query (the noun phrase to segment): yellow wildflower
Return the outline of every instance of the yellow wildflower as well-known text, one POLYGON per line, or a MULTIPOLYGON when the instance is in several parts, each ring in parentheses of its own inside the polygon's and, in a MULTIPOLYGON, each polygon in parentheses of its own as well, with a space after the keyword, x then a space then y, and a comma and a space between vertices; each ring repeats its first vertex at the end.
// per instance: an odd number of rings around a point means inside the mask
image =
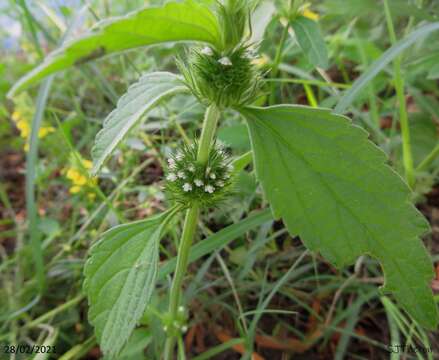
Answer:
POLYGON ((42 127, 39 129, 38 136, 41 139, 45 137, 49 134, 55 132, 55 128, 50 126, 46 127, 42 127))
POLYGON ((92 168, 93 164, 90 160, 82 159, 78 162, 79 159, 76 157, 72 158, 73 165, 66 170, 65 174, 66 178, 70 180, 71 184, 69 191, 72 194, 76 194, 80 193, 86 194, 89 200, 94 200, 96 196, 93 192, 91 188, 97 184, 97 178, 90 178, 87 171, 88 169, 92 168))
POLYGON ((11 116, 11 117, 14 122, 18 122, 21 118, 22 117, 20 112, 18 111, 14 111, 11 116))
POLYGON ((74 180, 79 174, 80 173, 76 170, 72 168, 69 168, 66 174, 66 177, 71 180, 74 180))
POLYGON ((31 131, 29 124, 26 120, 22 119, 19 119, 16 124, 16 125, 20 132, 21 137, 25 139, 27 139, 30 134, 30 129, 31 131))
POLYGON ((86 169, 90 169, 94 166, 93 165, 92 161, 84 159, 82 161, 83 165, 86 169))
POLYGON ((86 176, 82 175, 79 175, 79 176, 75 178, 73 182, 74 184, 79 186, 83 186, 87 184, 87 180, 86 176))
POLYGON ((303 16, 315 21, 318 21, 320 17, 319 14, 316 13, 312 11, 307 8, 303 12, 303 16))
POLYGON ((76 185, 75 185, 71 187, 70 186, 69 192, 72 194, 76 194, 80 192, 81 191, 81 187, 76 185))

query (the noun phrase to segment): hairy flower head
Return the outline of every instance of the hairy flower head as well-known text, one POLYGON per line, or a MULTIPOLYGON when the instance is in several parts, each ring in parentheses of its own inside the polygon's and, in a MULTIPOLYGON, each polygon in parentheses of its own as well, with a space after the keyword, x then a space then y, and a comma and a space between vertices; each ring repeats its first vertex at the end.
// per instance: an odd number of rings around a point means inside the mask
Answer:
POLYGON ((230 193, 231 181, 231 174, 233 167, 230 163, 230 159, 223 148, 217 144, 212 147, 207 164, 203 166, 197 162, 198 145, 195 143, 189 146, 184 145, 181 150, 171 155, 168 161, 168 167, 166 177, 166 190, 170 197, 176 201, 185 205, 189 205, 195 201, 204 207, 211 207, 216 205, 226 197, 230 193))
POLYGON ((260 87, 261 79, 258 68, 253 62, 254 58, 253 52, 247 46, 239 46, 238 48, 225 52, 220 52, 212 48, 206 47, 201 49, 197 48, 191 49, 188 54, 186 61, 179 60, 178 65, 187 85, 198 99, 208 105, 213 103, 220 107, 233 107, 247 104, 253 101, 260 87))

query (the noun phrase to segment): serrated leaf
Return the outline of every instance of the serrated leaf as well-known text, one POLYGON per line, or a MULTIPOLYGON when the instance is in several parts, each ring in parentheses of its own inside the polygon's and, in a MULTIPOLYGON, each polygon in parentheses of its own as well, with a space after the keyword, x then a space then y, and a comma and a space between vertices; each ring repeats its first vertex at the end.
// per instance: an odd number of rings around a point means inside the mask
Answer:
POLYGON ((324 69, 328 67, 328 56, 325 42, 321 33, 318 23, 303 16, 298 16, 290 23, 293 28, 299 45, 307 57, 310 63, 317 67, 324 68, 324 69))
POLYGON ((112 358, 117 355, 129 337, 148 304, 155 285, 158 270, 159 242, 166 222, 170 213, 168 212, 149 219, 114 227, 102 235, 101 239, 91 248, 90 255, 84 270, 85 277, 84 288, 88 298, 89 306, 88 318, 95 328, 95 332, 101 348, 105 354, 112 358))
POLYGON ((386 155, 367 138, 368 134, 360 128, 351 124, 346 117, 333 114, 328 110, 296 106, 282 105, 268 108, 246 108, 241 110, 247 119, 253 148, 257 175, 276 217, 281 217, 292 235, 299 235, 307 247, 314 251, 318 251, 327 259, 338 267, 353 264, 360 255, 366 254, 380 260, 385 276, 385 291, 391 292, 404 308, 423 326, 434 329, 437 325, 438 316, 430 285, 433 274, 431 261, 419 237, 429 229, 428 223, 409 201, 409 190, 401 178, 386 163, 386 155))
POLYGON ((165 72, 157 72, 143 75, 138 82, 130 86, 126 93, 119 100, 117 106, 108 116, 104 121, 102 130, 100 130, 96 136, 95 143, 92 149, 93 167, 92 174, 96 174, 113 151, 128 133, 137 123, 146 112, 150 110, 166 97, 188 90, 179 77, 171 73, 165 72))
POLYGON ((109 54, 138 47, 167 42, 195 41, 207 43, 220 48, 221 40, 218 22, 215 16, 206 5, 199 4, 191 0, 181 2, 171 2, 161 7, 151 7, 130 13, 126 16, 101 21, 82 37, 68 42, 63 46, 50 54, 45 61, 18 81, 9 92, 8 96, 13 96, 13 94, 37 82, 49 74, 62 70, 74 65, 78 65, 109 54))

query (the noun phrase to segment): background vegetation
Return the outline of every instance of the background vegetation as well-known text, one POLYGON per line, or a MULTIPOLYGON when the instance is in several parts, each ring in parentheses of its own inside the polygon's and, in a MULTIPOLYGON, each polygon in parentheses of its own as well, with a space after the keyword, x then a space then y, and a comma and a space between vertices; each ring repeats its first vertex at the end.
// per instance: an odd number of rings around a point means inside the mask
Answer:
MULTIPOLYGON (((162 188, 162 170, 167 156, 173 149, 199 131, 204 109, 190 97, 179 96, 152 113, 114 154, 99 179, 90 179, 82 170, 90 167, 90 148, 103 119, 115 107, 117 100, 142 73, 157 70, 175 71, 175 48, 183 54, 179 44, 136 50, 80 66, 57 75, 54 83, 19 94, 11 104, 4 95, 18 78, 41 61, 47 53, 58 45, 67 29, 71 37, 77 37, 99 19, 125 14, 146 4, 163 3, 159 1, 40 1, 10 0, 0 3, 0 232, 0 359, 29 359, 35 355, 4 354, 4 345, 33 344, 56 345, 57 354, 40 354, 39 359, 98 359, 100 352, 86 317, 87 304, 82 293, 82 270, 87 251, 100 234, 110 227, 125 221, 144 218, 166 208, 167 201, 162 188), (42 114, 39 154, 29 153, 29 136, 35 114, 42 114), (44 277, 36 276, 34 254, 43 253, 44 277), (40 100, 43 91, 50 92, 47 105, 40 100)), ((197 249, 199 258, 191 264, 185 295, 192 316, 185 339, 187 357, 195 359, 290 359, 332 359, 439 358, 439 332, 426 332, 377 289, 383 280, 378 262, 368 257, 361 257, 354 267, 337 271, 317 255, 308 253, 298 238, 290 238, 282 223, 272 221, 251 167, 239 174, 235 195, 225 205, 206 214, 200 226, 206 238, 197 249), (404 352, 395 345, 413 346, 404 352)), ((278 102, 334 107, 356 79, 397 40, 404 38, 420 25, 439 20, 439 3, 434 0, 390 0, 390 19, 381 0, 324 0, 311 2, 305 14, 320 23, 331 61, 327 70, 315 70, 298 46, 292 32, 285 32, 282 18, 277 11, 268 23, 258 63, 266 72, 263 103, 278 102)), ((439 163, 436 157, 439 135, 439 37, 437 32, 427 38, 422 37, 391 66, 386 66, 355 99, 349 111, 353 121, 369 131, 371 139, 388 154, 393 167, 404 175, 399 117, 408 116, 415 170, 414 201, 431 223, 432 231, 424 240, 436 264, 437 276, 431 287, 439 293, 439 163), (404 96, 398 98, 399 80, 404 80, 404 96)), ((141 324, 151 324, 137 329, 123 353, 123 359, 159 359, 163 331, 153 309, 165 309, 170 267, 168 260, 174 257, 180 226, 175 226, 161 246, 161 280, 150 311, 145 314, 141 324)), ((249 141, 243 120, 231 113, 222 118, 219 136, 236 158, 250 150, 249 141)), ((255 16, 254 31, 261 32, 268 10, 255 16)), ((275 4, 281 9, 283 0, 275 4)))

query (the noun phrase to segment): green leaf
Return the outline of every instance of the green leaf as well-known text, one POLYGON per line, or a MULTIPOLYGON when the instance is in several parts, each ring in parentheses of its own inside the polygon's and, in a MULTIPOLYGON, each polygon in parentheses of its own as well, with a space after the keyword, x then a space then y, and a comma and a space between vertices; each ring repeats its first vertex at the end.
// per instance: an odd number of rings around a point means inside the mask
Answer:
POLYGON ((117 355, 129 337, 148 304, 155 285, 158 269, 159 243, 165 225, 170 217, 171 212, 167 212, 152 218, 115 227, 103 234, 101 239, 92 247, 89 258, 85 266, 84 272, 85 276, 84 289, 87 294, 90 308, 88 313, 89 321, 93 324, 98 341, 103 352, 111 358, 117 355))
POLYGON ((179 77, 171 73, 165 72, 156 72, 143 75, 138 82, 129 87, 127 91, 119 100, 116 108, 107 117, 104 121, 102 130, 96 136, 95 143, 92 150, 92 156, 94 164, 92 171, 93 175, 97 173, 116 147, 145 113, 150 110, 166 97, 183 92, 188 90, 179 77))
POLYGON ((219 48, 221 43, 220 31, 217 19, 208 7, 191 0, 187 0, 183 2, 171 2, 162 7, 150 7, 131 13, 126 16, 105 20, 100 22, 81 38, 68 42, 63 46, 50 54, 45 61, 18 81, 9 92, 8 96, 13 96, 13 94, 37 82, 49 74, 62 70, 74 65, 78 65, 106 55, 138 47, 167 42, 194 41, 208 43, 219 48))
POLYGON ((428 223, 409 201, 410 192, 403 180, 387 164, 385 154, 368 139, 368 134, 360 128, 351 124, 347 118, 332 113, 328 110, 296 106, 283 105, 267 108, 246 108, 240 110, 247 117, 255 160, 256 172, 276 218, 282 217, 291 235, 299 235, 307 247, 314 251, 318 251, 327 259, 338 267, 353 264, 359 255, 366 254, 380 260, 386 278, 385 291, 391 292, 413 318, 425 327, 432 328, 437 327, 438 315, 430 287, 433 271, 431 261, 419 237, 429 230, 428 223))
POLYGON ((298 16, 291 22, 291 26, 293 27, 298 43, 310 62, 316 67, 327 68, 329 64, 328 56, 325 42, 321 33, 318 23, 303 16, 298 16))

